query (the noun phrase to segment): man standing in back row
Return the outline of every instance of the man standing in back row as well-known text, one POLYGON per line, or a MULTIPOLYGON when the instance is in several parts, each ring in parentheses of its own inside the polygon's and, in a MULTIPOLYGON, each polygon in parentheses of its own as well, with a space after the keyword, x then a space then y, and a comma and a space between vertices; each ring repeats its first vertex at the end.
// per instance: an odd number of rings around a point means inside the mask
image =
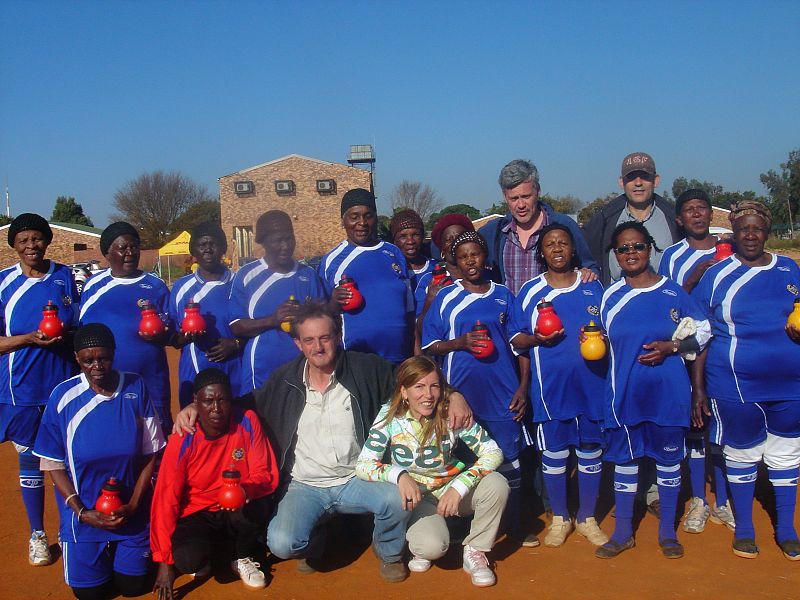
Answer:
POLYGON ((660 177, 657 173, 654 161, 651 156, 643 152, 635 152, 623 158, 619 183, 624 193, 609 202, 593 216, 585 228, 585 236, 592 254, 600 265, 601 283, 607 288, 611 282, 619 279, 621 275, 617 261, 612 258, 613 251, 609 248, 613 231, 618 224, 630 221, 637 221, 644 225, 655 240, 657 248, 652 249, 650 261, 653 268, 657 272, 663 250, 680 239, 676 224, 674 206, 653 191, 660 183, 660 177))

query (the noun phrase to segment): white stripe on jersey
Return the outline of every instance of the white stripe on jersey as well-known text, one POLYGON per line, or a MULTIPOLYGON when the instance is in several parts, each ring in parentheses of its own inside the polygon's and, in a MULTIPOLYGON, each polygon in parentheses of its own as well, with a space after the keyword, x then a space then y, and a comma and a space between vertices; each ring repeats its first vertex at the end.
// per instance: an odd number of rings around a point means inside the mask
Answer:
POLYGON ((160 421, 159 416, 148 417, 143 419, 142 437, 141 444, 141 452, 144 457, 159 452, 166 444, 160 421))
POLYGON ((344 251, 348 245, 348 241, 346 240, 338 245, 335 249, 331 251, 325 259, 322 266, 322 271, 324 275, 336 257, 344 251))
POLYGON ((243 280, 243 286, 245 287, 256 277, 269 268, 269 267, 264 258, 261 258, 252 268, 245 273, 243 280))
POLYGON ((706 260, 713 257, 715 253, 715 248, 705 252, 699 252, 693 257, 687 260, 675 276, 675 280, 679 285, 683 285, 689 272, 702 260, 706 260))
MULTIPOLYGON (((738 344, 738 340, 736 336, 736 328, 731 316, 732 303, 735 295, 743 286, 760 273, 760 269, 754 268, 750 268, 744 275, 737 279, 724 296, 721 303, 722 315, 724 321, 727 325, 731 341, 729 349, 729 360, 737 391, 743 404, 745 401, 742 395, 735 367, 735 355, 738 344)), ((774 264, 774 255, 772 261, 774 264)))
MULTIPOLYGON (((675 266, 677 259, 681 257, 687 250, 691 250, 688 243, 686 239, 684 239, 679 242, 676 245, 681 247, 673 253, 670 258, 668 269, 668 272, 672 277, 675 273, 675 266)), ((681 286, 682 282, 678 280, 677 275, 673 277, 681 286)), ((666 252, 672 247, 668 247, 665 251, 666 252)))
POLYGON ((720 416, 718 407, 716 399, 710 398, 709 400, 710 404, 710 408, 714 418, 717 424, 716 430, 716 434, 714 438, 714 443, 719 446, 723 445, 722 444, 723 430, 723 423, 720 416))
POLYGON ((255 309, 257 304, 261 298, 274 283, 280 280, 291 277, 297 273, 298 263, 295 263, 291 271, 284 273, 273 272, 256 290, 252 295, 248 304, 248 314, 250 319, 255 319, 255 309))
POLYGON ((346 272, 347 267, 362 253, 380 250, 383 246, 385 242, 381 242, 375 246, 369 247, 360 246, 355 248, 342 262, 337 269, 333 278, 334 287, 337 283, 346 272))
MULTIPOLYGON (((108 273, 107 282, 94 294, 91 297, 86 303, 81 305, 80 315, 79 319, 83 319, 88 308, 89 308, 102 296, 112 289, 120 285, 130 285, 135 284, 143 280, 148 275, 145 273, 136 278, 116 278, 112 276, 109 269, 108 273)), ((83 294, 87 294, 85 290, 83 294)))
POLYGON ((83 290, 84 293, 88 292, 89 290, 98 285, 103 281, 109 277, 111 277, 111 268, 106 269, 102 270, 92 276, 85 282, 83 290))
MULTIPOLYGON (((449 328, 448 341, 456 338, 456 317, 472 303, 482 298, 484 295, 470 293, 455 306, 450 314, 449 321, 449 328)), ((446 371, 449 376, 452 371, 452 363, 455 352, 450 352, 447 356, 447 367, 446 371)), ((490 293, 492 288, 490 286, 490 293)))
POLYGON ((90 386, 84 375, 82 374, 72 379, 76 379, 74 386, 69 389, 68 391, 63 394, 57 406, 57 413, 61 413, 64 408, 77 397, 88 390, 90 386))
POLYGON ((537 296, 540 290, 548 286, 547 282, 543 275, 539 277, 540 281, 534 284, 531 288, 526 294, 523 300, 522 305, 522 309, 526 310, 531 301, 537 296))
POLYGON ((7 274, 0 283, 0 293, 18 277, 21 273, 21 267, 18 265, 10 268, 7 274))

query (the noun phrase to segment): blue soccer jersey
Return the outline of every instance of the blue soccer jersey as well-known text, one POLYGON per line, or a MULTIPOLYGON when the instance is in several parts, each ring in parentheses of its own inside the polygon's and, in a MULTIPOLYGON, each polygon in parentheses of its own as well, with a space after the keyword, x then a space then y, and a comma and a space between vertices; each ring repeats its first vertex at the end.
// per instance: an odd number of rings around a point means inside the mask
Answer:
POLYGON ((784 256, 772 255, 769 265, 761 267, 750 267, 743 264, 734 255, 711 267, 704 275, 692 294, 705 312, 711 323, 713 338, 708 351, 705 374, 708 396, 721 400, 743 402, 794 401, 800 400, 800 346, 789 338, 784 328, 795 299, 800 295, 800 269, 795 262, 784 256))
POLYGON ((648 288, 632 288, 622 279, 607 289, 602 299, 601 318, 610 342, 610 361, 605 393, 604 420, 606 428, 618 428, 624 425, 633 425, 647 421, 663 426, 689 427, 690 420, 691 387, 685 363, 679 354, 668 355, 658 367, 638 363, 638 357, 648 352, 642 346, 654 341, 670 340, 680 321, 686 317, 694 318, 698 329, 697 340, 703 348, 708 340, 708 325, 705 315, 693 299, 674 281, 663 276, 658 282, 648 288))
POLYGON ((439 341, 451 340, 466 334, 479 321, 488 328, 495 348, 494 354, 485 359, 478 359, 470 351, 453 351, 443 357, 443 370, 448 382, 463 394, 480 421, 504 421, 513 419, 514 415, 508 408, 518 387, 518 377, 515 366, 516 359, 508 341, 507 326, 514 300, 513 294, 503 285, 492 283, 485 294, 469 293, 459 281, 439 291, 424 319, 422 338, 423 349, 439 341))
POLYGON ((205 354, 218 343, 221 338, 235 338, 229 327, 229 302, 233 281, 233 274, 226 269, 224 275, 219 281, 204 281, 198 272, 178 279, 173 286, 169 306, 170 320, 174 323, 177 330, 181 328, 187 304, 192 301, 200 304, 200 312, 206 324, 206 333, 181 349, 181 356, 179 364, 179 400, 182 407, 192 402, 192 389, 194 378, 201 370, 211 367, 221 369, 229 376, 234 397, 241 396, 241 357, 238 352, 223 362, 211 362, 205 354))
POLYGON ((531 379, 530 392, 534 422, 572 419, 582 414, 594 421, 601 420, 603 415, 603 388, 608 364, 606 359, 598 361, 586 361, 580 354, 579 331, 592 320, 598 325, 603 289, 599 282, 583 284, 579 273, 575 273, 575 281, 567 288, 552 288, 547 282, 543 274, 525 283, 516 298, 509 331, 511 338, 520 333, 533 335, 538 317, 537 303, 543 299, 552 303, 555 311, 564 325, 565 336, 554 346, 536 346, 531 349, 531 379))
MULTIPOLYGON (((51 301, 58 307, 58 318, 69 328, 76 322, 76 304, 78 296, 69 267, 50 261, 48 272, 40 278, 29 278, 24 275, 19 264, 0 271, 0 316, 3 335, 8 336, 28 334, 38 329, 43 316, 41 309, 51 301)), ((54 386, 74 374, 74 364, 71 348, 64 343, 48 347, 28 346, 0 355, 0 403, 22 406, 45 405, 54 386)))
MULTIPOLYGON (((325 292, 319 278, 312 268, 297 262, 288 273, 279 273, 270 269, 264 258, 247 264, 236 273, 231 292, 229 314, 230 323, 243 319, 260 319, 274 314, 278 307, 294 296, 297 301, 302 303, 311 298, 325 298, 325 292)), ((241 393, 244 394, 261 387, 275 369, 296 357, 299 351, 288 333, 278 328, 267 330, 248 340, 243 351, 241 393)))
POLYGON ((88 280, 82 294, 80 310, 80 323, 103 323, 113 331, 116 344, 114 366, 120 370, 139 374, 144 379, 150 398, 164 423, 171 423, 170 402, 171 398, 168 366, 165 349, 161 344, 144 340, 137 334, 141 317, 140 307, 148 301, 168 324, 169 302, 169 291, 164 282, 148 272, 132 278, 119 278, 112 276, 110 269, 105 269, 88 280))
MULTIPOLYGON (((158 452, 165 444, 158 417, 148 397, 142 378, 133 373, 119 373, 119 385, 111 397, 100 395, 92 390, 85 376, 81 374, 64 381, 53 390, 44 413, 34 447, 34 454, 39 457, 64 463, 66 472, 85 506, 93 508, 108 477, 116 477, 121 487, 120 497, 124 503, 128 501, 136 483, 140 458, 158 452)), ((125 524, 116 530, 103 530, 79 522, 76 513, 65 505, 63 497, 56 491, 60 516, 60 535, 62 540, 73 542, 100 542, 126 539, 148 530, 149 512, 147 504, 143 502, 137 513, 125 524)))
POLYGON ((668 277, 682 286, 698 264, 707 260, 713 259, 716 251, 714 247, 710 249, 706 250, 695 249, 691 247, 686 239, 668 247, 664 252, 661 258, 658 271, 660 275, 668 277))
POLYGON ((428 259, 424 266, 418 269, 412 267, 409 269, 411 285, 411 290, 416 290, 418 283, 423 276, 433 271, 437 264, 437 262, 432 259, 428 259))
POLYGON ((400 363, 412 354, 413 338, 412 322, 414 309, 409 274, 405 257, 397 247, 384 241, 370 247, 359 246, 344 241, 324 257, 318 271, 329 296, 344 275, 353 278, 364 299, 363 307, 351 313, 343 312, 343 342, 345 349, 374 353, 393 363, 400 363))

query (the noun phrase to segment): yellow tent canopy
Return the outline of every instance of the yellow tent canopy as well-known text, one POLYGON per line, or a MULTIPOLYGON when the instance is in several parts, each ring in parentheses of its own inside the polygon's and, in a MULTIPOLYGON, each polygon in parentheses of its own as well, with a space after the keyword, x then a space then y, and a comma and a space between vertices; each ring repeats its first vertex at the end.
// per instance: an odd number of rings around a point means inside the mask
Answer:
POLYGON ((159 256, 189 255, 190 253, 189 247, 190 237, 190 233, 184 230, 182 233, 159 249, 159 256))

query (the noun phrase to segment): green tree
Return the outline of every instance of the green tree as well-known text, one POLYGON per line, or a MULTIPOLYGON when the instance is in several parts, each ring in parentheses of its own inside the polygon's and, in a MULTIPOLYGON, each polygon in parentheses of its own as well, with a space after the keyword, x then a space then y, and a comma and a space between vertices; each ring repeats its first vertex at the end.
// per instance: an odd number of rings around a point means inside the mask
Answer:
POLYGON ((723 194, 724 192, 723 187, 707 181, 700 181, 696 179, 687 180, 685 177, 677 177, 672 184, 672 196, 676 199, 685 191, 691 189, 700 189, 706 192, 712 200, 713 205, 714 198, 723 194))
POLYGON ((440 211, 432 214, 426 225, 427 229, 430 230, 438 219, 445 215, 456 213, 465 215, 471 220, 475 220, 481 217, 481 211, 471 205, 463 204, 448 205, 440 211))
POLYGON ((12 220, 12 218, 7 216, 4 214, 0 214, 0 226, 10 224, 12 220))
POLYGON ((393 240, 391 239, 390 228, 391 217, 384 215, 378 215, 377 234, 379 239, 393 243, 393 240))
POLYGON ((769 191, 770 198, 768 204, 773 215, 773 222, 787 224, 791 222, 797 222, 800 209, 800 148, 790 151, 787 162, 780 164, 780 172, 773 170, 760 174, 760 181, 769 191))
POLYGON ((56 200, 50 220, 52 222, 70 223, 92 227, 94 226, 92 220, 84 214, 83 208, 80 203, 76 202, 74 197, 59 196, 56 200))
POLYGON ((540 195, 540 200, 552 206, 555 211, 564 214, 577 214, 584 204, 582 200, 572 195, 556 196, 552 196, 548 194, 540 195))
POLYGON ((141 231, 142 248, 154 248, 162 245, 177 233, 176 222, 193 205, 212 200, 206 188, 178 172, 166 172, 159 170, 149 173, 144 173, 135 179, 128 181, 115 193, 113 205, 119 213, 112 216, 112 220, 125 220, 141 231))
POLYGON ((578 223, 582 226, 586 225, 595 213, 596 213, 606 204, 615 198, 619 195, 617 192, 610 192, 605 196, 597 198, 591 202, 582 207, 578 213, 578 223))
POLYGON ((493 214, 506 215, 508 212, 508 206, 504 201, 495 203, 484 211, 482 216, 489 216, 493 214))
POLYGON ((221 207, 219 199, 207 199, 192 205, 176 219, 173 229, 173 233, 177 233, 183 231, 189 231, 198 224, 210 221, 214 221, 217 225, 221 225, 221 207))

